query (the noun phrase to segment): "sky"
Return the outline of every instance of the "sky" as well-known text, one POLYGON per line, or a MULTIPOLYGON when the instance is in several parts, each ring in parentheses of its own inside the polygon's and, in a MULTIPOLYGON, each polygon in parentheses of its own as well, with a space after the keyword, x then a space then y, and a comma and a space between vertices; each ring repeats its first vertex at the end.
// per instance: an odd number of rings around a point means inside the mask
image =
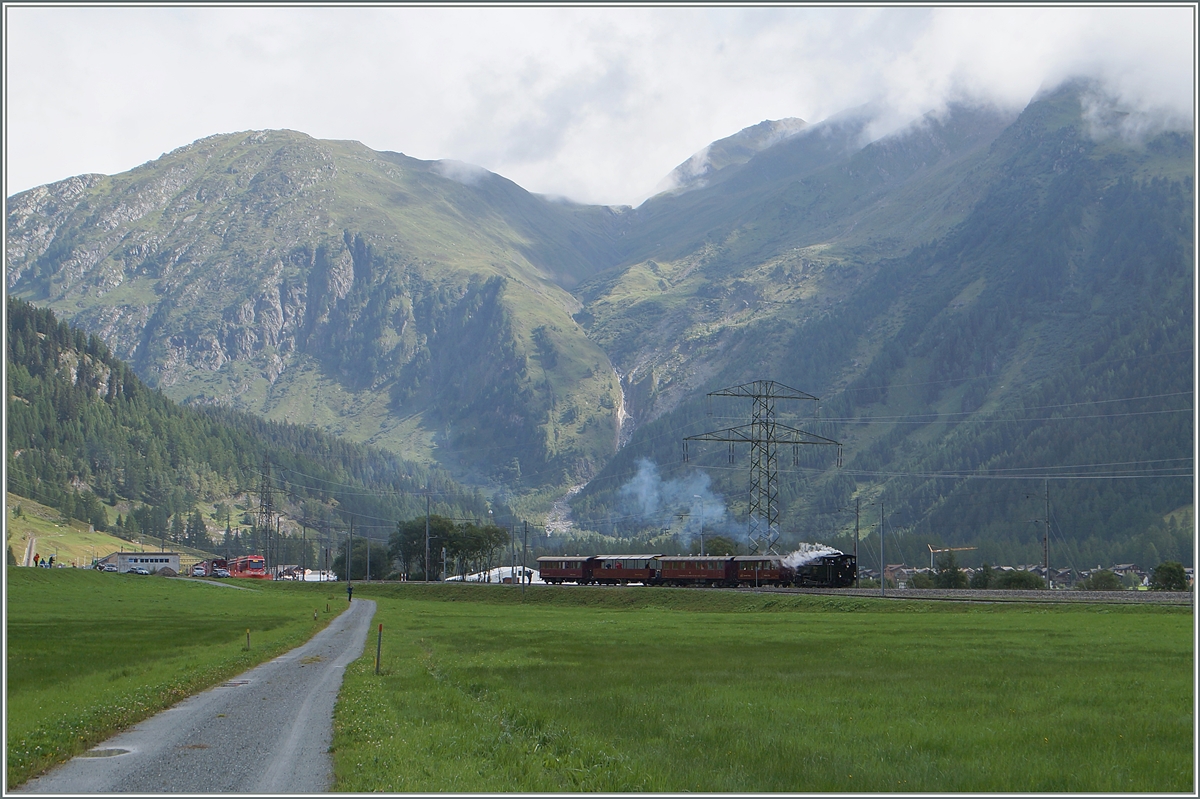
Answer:
POLYGON ((255 129, 292 129, 323 139, 348 139, 422 159, 452 159, 485 167, 534 192, 590 203, 635 205, 652 194, 665 176, 705 145, 766 119, 798 117, 811 123, 868 102, 882 109, 871 134, 879 137, 954 102, 989 103, 1019 110, 1040 91, 1077 75, 1096 78, 1110 99, 1146 128, 1194 129, 1196 6, 836 7, 522 7, 306 6, 42 6, 5 4, 5 196, 84 172, 116 174, 209 135, 255 129))

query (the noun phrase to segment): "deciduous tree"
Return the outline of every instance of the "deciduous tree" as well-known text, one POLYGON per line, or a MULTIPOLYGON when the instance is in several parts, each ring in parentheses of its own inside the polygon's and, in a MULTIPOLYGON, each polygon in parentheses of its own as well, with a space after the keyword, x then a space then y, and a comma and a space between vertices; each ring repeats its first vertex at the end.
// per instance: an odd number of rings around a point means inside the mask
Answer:
POLYGON ((1150 584, 1151 590, 1180 591, 1187 591, 1188 587, 1186 573, 1182 564, 1176 561, 1164 561, 1153 569, 1150 584))

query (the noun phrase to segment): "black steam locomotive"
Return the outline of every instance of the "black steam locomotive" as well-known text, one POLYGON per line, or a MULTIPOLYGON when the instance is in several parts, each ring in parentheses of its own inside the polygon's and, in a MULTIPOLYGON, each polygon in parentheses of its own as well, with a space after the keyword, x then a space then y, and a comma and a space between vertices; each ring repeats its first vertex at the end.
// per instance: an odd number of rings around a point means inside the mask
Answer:
POLYGON ((775 555, 715 556, 643 554, 639 555, 549 556, 537 559, 541 580, 551 584, 572 583, 582 585, 624 585, 632 583, 647 585, 733 587, 783 586, 840 588, 853 585, 856 572, 856 561, 853 555, 834 552, 812 556, 800 565, 790 566, 784 557, 775 555))

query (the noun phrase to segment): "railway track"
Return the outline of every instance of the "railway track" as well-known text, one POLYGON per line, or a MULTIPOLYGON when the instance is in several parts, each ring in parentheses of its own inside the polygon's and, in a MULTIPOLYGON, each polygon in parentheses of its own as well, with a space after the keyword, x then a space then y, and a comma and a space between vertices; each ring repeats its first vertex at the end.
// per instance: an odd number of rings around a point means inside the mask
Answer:
MULTIPOLYGON (((973 602, 1010 602, 1060 604, 1070 603, 1113 604, 1152 604, 1193 606, 1194 596, 1191 592, 1142 591, 1008 590, 950 589, 888 589, 883 598, 889 600, 923 600, 973 602)), ((772 587, 725 589, 746 592, 831 595, 881 598, 879 589, 776 588, 772 587)))
MULTIPOLYGON (((1143 591, 1011 590, 943 589, 888 589, 883 599, 893 601, 915 600, 998 603, 1085 604, 1127 604, 1193 606, 1194 594, 1189 592, 1143 591)), ((644 586, 640 584, 625 585, 591 585, 585 587, 612 590, 683 590, 847 596, 880 599, 880 589, 773 587, 769 586, 739 588, 699 586, 644 586)), ((497 584, 453 581, 454 585, 501 585, 497 584)), ((579 587, 572 583, 565 583, 556 587, 562 589, 579 587)), ((425 585, 437 585, 446 583, 432 582, 425 585)))

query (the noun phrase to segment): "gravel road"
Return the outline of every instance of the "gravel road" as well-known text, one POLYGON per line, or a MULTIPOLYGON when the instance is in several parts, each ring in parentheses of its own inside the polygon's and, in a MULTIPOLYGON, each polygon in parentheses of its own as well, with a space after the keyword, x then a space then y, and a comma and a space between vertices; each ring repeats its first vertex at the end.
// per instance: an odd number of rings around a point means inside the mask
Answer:
POLYGON ((332 761, 328 751, 332 734, 332 712, 346 665, 361 655, 376 604, 368 600, 358 600, 306 644, 218 686, 179 703, 21 787, 16 793, 77 794, 107 792, 159 793, 163 792, 206 793, 221 792, 272 794, 328 791, 332 777, 332 761))

